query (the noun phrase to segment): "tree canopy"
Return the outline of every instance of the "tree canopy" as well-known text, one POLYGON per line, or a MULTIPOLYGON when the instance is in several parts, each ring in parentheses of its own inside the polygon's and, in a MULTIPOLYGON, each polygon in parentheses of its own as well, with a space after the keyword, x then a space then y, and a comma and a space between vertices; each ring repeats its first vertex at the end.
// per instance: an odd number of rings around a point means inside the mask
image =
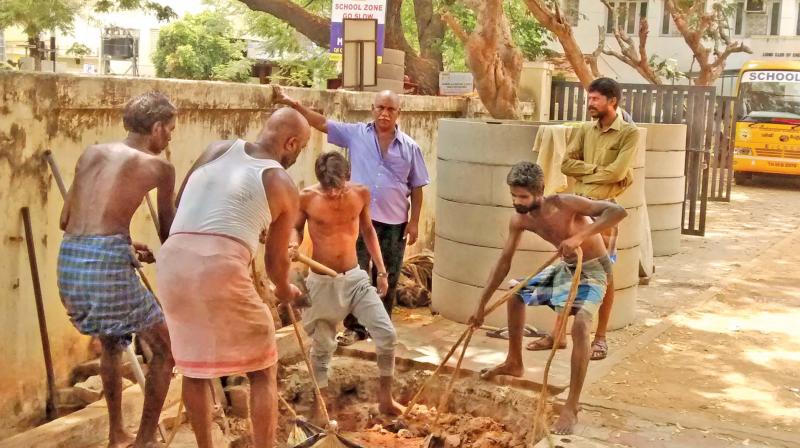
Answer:
POLYGON ((187 79, 245 81, 250 77, 252 62, 245 58, 246 43, 242 40, 234 39, 234 32, 231 22, 220 12, 206 11, 195 15, 188 14, 183 18, 162 28, 159 34, 157 48, 153 58, 157 76, 187 79))

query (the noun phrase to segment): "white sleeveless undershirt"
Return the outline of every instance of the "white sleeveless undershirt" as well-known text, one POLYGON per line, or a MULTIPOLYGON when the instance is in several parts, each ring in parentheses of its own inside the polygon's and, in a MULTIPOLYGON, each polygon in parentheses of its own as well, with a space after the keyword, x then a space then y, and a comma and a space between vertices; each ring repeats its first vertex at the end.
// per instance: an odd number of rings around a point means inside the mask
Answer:
POLYGON ((257 250, 261 231, 267 229, 272 219, 262 178, 265 169, 283 169, 279 162, 269 159, 260 159, 252 157, 245 152, 245 141, 237 139, 224 154, 216 159, 201 166, 192 173, 185 187, 169 234, 184 233, 202 233, 223 235, 233 237, 246 243, 254 255, 257 250))

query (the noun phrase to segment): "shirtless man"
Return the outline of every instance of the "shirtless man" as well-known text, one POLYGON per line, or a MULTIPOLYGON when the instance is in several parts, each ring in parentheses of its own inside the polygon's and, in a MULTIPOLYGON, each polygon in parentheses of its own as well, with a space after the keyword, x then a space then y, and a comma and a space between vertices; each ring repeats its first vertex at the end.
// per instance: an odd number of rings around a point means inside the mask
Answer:
POLYGON ((548 305, 559 313, 566 303, 576 259, 575 250, 580 247, 583 253, 583 263, 580 285, 570 314, 575 316, 571 332, 573 343, 569 396, 551 432, 558 434, 571 434, 577 421, 579 399, 589 360, 589 339, 593 317, 601 304, 612 266, 600 233, 617 225, 627 214, 624 208, 611 202, 597 201, 573 195, 560 195, 544 196, 543 172, 539 166, 530 162, 520 162, 511 169, 507 179, 516 213, 510 220, 508 236, 500 258, 493 269, 476 313, 471 319, 471 324, 477 328, 483 324, 486 304, 508 273, 515 252, 524 230, 533 232, 556 247, 564 260, 547 268, 535 277, 513 298, 507 302, 507 311, 509 331, 509 350, 505 362, 494 368, 484 370, 481 375, 485 380, 500 375, 522 376, 524 372, 522 357, 522 332, 525 321, 525 305, 548 305))
POLYGON ((177 110, 162 93, 150 92, 132 99, 125 107, 123 122, 128 135, 123 141, 89 146, 79 158, 73 183, 67 195, 60 219, 60 228, 65 231, 58 258, 58 285, 61 297, 73 324, 81 333, 99 337, 102 345, 101 377, 109 415, 109 448, 156 446, 155 431, 168 388, 173 365, 168 334, 163 315, 152 294, 143 287, 134 270, 133 245, 141 261, 153 261, 152 252, 143 244, 130 242, 129 229, 132 217, 148 192, 156 187, 161 241, 165 240, 175 214, 173 199, 175 172, 172 164, 158 156, 169 144, 175 126, 177 110), (149 364, 142 417, 135 441, 124 429, 121 406, 121 353, 130 343, 134 332, 152 348, 153 358, 149 364))
POLYGON ((388 276, 384 265, 379 243, 369 212, 370 192, 367 187, 350 182, 350 164, 339 152, 328 152, 319 156, 315 165, 315 171, 319 184, 304 189, 300 196, 300 215, 297 221, 293 253, 302 241, 305 225, 308 221, 309 233, 313 243, 313 259, 340 273, 335 279, 312 270, 307 279, 311 307, 303 313, 303 325, 312 338, 311 359, 315 377, 327 396, 329 362, 337 346, 336 327, 348 314, 352 314, 366 327, 375 343, 380 379, 378 398, 380 413, 398 415, 404 410, 392 397, 396 335, 389 316, 379 296, 385 296, 388 289, 388 276), (377 269, 377 289, 371 285, 370 276, 359 267, 355 243, 359 236, 359 229, 377 269))

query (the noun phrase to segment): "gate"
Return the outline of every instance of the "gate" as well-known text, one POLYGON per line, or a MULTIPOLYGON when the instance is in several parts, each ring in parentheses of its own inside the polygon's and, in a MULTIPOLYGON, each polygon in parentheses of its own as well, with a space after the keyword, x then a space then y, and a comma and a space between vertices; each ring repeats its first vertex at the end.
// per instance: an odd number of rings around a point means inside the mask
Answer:
MULTIPOLYGON (((714 86, 670 86, 643 84, 620 84, 622 90, 621 107, 630 113, 635 122, 644 123, 683 124, 687 125, 687 134, 685 168, 686 184, 683 211, 682 234, 704 236, 708 200, 729 200, 732 177, 732 140, 735 106, 733 99, 728 97, 716 97, 714 86)), ((590 119, 587 109, 587 97, 583 86, 576 82, 553 81, 552 85, 550 111, 551 121, 585 121, 590 119)))

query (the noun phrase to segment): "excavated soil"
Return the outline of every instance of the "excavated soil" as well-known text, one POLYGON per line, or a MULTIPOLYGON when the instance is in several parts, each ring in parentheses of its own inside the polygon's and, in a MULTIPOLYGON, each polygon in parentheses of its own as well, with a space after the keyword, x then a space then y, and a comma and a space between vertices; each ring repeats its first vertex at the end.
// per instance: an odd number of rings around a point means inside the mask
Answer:
MULTIPOLYGON (((460 378, 455 385, 445 413, 437 418, 436 407, 450 377, 446 374, 432 382, 416 407, 410 412, 403 429, 396 433, 389 431, 395 418, 379 414, 376 402, 378 375, 374 362, 336 356, 331 367, 329 389, 337 398, 334 403, 329 403, 332 418, 336 420, 343 436, 366 447, 419 448, 426 436, 433 434, 444 442, 444 447, 483 448, 507 448, 524 446, 528 440, 537 396, 529 391, 487 383, 473 377, 460 378)), ((312 415, 314 406, 312 386, 305 366, 301 363, 282 368, 280 374, 281 392, 298 414, 308 417, 312 415)), ((394 386, 395 398, 402 403, 408 402, 421 383, 431 375, 430 371, 414 369, 397 372, 394 386)), ((292 425, 289 412, 281 412, 278 438, 279 446, 283 446, 292 425)))

